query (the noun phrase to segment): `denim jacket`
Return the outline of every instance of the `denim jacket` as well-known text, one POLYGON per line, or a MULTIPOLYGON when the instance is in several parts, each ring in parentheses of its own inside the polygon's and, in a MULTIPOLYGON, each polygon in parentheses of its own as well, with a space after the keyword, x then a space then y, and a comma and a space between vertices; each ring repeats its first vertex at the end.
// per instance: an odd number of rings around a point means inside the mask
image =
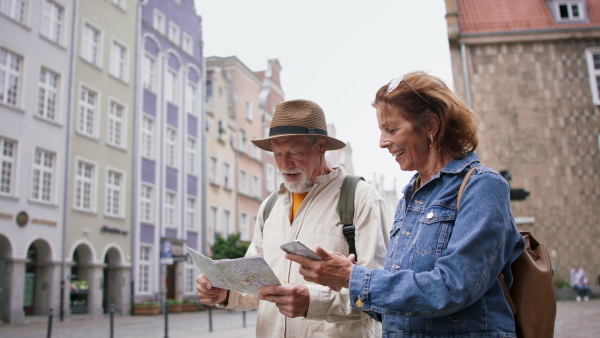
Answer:
POLYGON ((495 171, 480 165, 478 155, 469 152, 464 159, 453 160, 416 191, 412 191, 417 174, 403 190, 404 197, 399 201, 392 230, 384 269, 374 269, 357 265, 353 267, 350 283, 351 306, 368 312, 373 318, 382 321, 383 337, 516 337, 514 318, 504 296, 498 277, 502 272, 510 288, 513 278, 509 265, 523 252, 524 242, 516 227, 510 207, 508 182, 495 171), (459 188, 468 170, 473 166, 477 167, 470 178, 461 199, 460 212, 456 208, 456 200, 459 188))

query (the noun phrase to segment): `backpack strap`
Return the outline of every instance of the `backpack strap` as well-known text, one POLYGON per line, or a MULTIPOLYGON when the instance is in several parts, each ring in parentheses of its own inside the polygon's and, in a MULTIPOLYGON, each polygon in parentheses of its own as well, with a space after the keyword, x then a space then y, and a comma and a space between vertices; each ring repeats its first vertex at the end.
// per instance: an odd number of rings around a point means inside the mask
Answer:
POLYGON ((274 191, 270 196, 263 210, 263 226, 261 226, 261 231, 263 230, 264 224, 269 216, 272 210, 274 205, 276 202, 278 197, 277 192, 278 191, 274 191))
POLYGON ((349 245, 349 252, 355 255, 357 262, 357 256, 355 244, 355 226, 353 225, 354 221, 354 203, 355 191, 360 179, 364 181, 364 178, 356 175, 346 175, 341 188, 338 204, 338 208, 341 222, 343 225, 343 233, 347 240, 349 245))
POLYGON ((460 201, 466 185, 471 175, 476 169, 478 167, 474 167, 470 169, 464 178, 460 187, 459 190, 457 198, 456 207, 457 211, 459 211, 460 207, 460 201))

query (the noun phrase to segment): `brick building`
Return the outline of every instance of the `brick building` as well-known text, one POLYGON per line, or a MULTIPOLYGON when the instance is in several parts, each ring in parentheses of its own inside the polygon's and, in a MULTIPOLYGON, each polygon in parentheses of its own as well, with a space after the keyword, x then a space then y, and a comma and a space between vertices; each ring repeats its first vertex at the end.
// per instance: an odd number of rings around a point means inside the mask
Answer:
POLYGON ((446 0, 448 31, 455 88, 480 118, 480 144, 477 151, 483 163, 499 171, 507 170, 511 177, 511 188, 523 188, 531 194, 525 199, 511 202, 514 217, 520 230, 531 230, 538 239, 546 243, 559 280, 568 280, 570 266, 577 260, 586 270, 592 284, 596 284, 600 268, 600 222, 597 215, 600 210, 600 97, 598 93, 600 82, 600 0, 446 0))

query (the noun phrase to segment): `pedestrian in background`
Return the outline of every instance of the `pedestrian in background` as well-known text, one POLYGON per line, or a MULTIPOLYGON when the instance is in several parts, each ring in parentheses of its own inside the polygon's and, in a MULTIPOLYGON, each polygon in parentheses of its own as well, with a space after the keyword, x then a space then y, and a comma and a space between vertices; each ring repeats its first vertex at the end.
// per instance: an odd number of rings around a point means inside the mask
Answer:
POLYGON ((590 292, 588 279, 586 273, 583 268, 580 267, 578 263, 575 263, 572 268, 570 272, 570 278, 571 286, 575 289, 577 293, 576 300, 577 302, 585 301, 589 301, 589 296, 590 292))
POLYGON ((475 151, 478 145, 476 116, 439 78, 420 72, 413 72, 394 80, 378 89, 373 104, 381 134, 379 146, 390 153, 403 171, 417 171, 403 191, 403 196, 397 208, 384 269, 377 269, 353 264, 351 259, 317 247, 316 251, 323 260, 315 261, 297 255, 287 254, 287 258, 303 266, 300 271, 306 280, 329 286, 334 289, 349 288, 353 308, 365 311, 382 323, 383 337, 516 337, 514 316, 505 298, 499 276, 503 275, 508 287, 512 287, 513 277, 510 266, 524 250, 524 241, 517 229, 511 213, 508 182, 496 171, 482 165, 475 151), (457 195, 464 177, 473 169, 457 209, 457 195))

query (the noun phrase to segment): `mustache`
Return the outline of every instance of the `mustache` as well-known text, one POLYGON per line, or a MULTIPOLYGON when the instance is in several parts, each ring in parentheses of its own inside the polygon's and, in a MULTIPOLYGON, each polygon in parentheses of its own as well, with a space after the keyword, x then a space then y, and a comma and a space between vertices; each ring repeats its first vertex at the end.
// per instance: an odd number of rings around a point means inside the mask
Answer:
POLYGON ((281 169, 281 173, 284 174, 295 174, 304 173, 304 171, 300 168, 294 168, 296 169, 282 170, 281 169))

